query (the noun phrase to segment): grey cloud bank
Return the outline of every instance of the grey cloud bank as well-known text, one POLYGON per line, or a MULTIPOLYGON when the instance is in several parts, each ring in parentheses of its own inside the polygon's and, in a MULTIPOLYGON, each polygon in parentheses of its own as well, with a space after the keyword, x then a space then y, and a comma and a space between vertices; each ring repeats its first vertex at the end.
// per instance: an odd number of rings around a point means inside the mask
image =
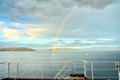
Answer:
POLYGON ((0 13, 1 11, 0 15, 4 16, 9 17, 14 20, 17 18, 23 17, 26 16, 39 18, 43 18, 50 17, 50 18, 56 16, 66 13, 68 13, 74 5, 75 6, 80 7, 85 6, 83 7, 88 6, 95 9, 101 9, 107 6, 116 2, 118 1, 116 0, 2 0, 0 4, 0 13))

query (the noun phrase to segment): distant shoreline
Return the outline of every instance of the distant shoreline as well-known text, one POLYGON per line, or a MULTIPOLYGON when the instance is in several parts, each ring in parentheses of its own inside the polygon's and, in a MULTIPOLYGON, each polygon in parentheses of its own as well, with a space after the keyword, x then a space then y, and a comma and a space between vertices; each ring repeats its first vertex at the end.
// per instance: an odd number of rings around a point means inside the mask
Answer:
POLYGON ((30 48, 22 47, 10 47, 8 48, 0 48, 0 52, 5 51, 12 51, 10 52, 15 51, 19 52, 22 51, 37 51, 35 50, 30 48))

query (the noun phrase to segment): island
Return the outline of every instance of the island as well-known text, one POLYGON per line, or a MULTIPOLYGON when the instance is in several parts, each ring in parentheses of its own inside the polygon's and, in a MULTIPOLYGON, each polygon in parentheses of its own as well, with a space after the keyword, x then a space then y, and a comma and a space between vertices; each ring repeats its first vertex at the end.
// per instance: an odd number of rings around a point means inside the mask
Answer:
POLYGON ((23 47, 12 47, 8 48, 0 48, 0 51, 36 51, 34 49, 23 47))

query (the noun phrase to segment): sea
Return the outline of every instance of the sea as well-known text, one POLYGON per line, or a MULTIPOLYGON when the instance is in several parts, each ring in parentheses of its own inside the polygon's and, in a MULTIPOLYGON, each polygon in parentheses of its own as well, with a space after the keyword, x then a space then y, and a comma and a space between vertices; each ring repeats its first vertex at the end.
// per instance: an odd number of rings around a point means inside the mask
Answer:
MULTIPOLYGON (((50 52, 52 51, 47 49, 43 50, 44 49, 40 50, 34 51, 15 52, 0 52, 0 79, 7 77, 42 77, 51 76, 62 77, 58 74, 59 75, 55 75, 61 70, 61 72, 63 68, 66 69, 66 73, 64 70, 65 75, 67 75, 69 73, 82 73, 83 71, 79 69, 84 69, 78 67, 83 66, 83 64, 77 65, 79 64, 75 63, 77 68, 74 70, 77 72, 72 71, 72 69, 74 65, 68 64, 67 64, 68 62, 73 60, 90 61, 120 61, 120 51, 90 51, 72 50, 59 50, 52 52, 50 52), (65 66, 65 63, 69 69, 62 66, 65 66), (53 64, 48 64, 51 63, 53 64), (41 64, 38 64, 39 63, 41 64)), ((118 76, 118 72, 117 70, 115 71, 107 72, 106 70, 106 74, 105 71, 100 72, 100 74, 97 73, 93 75, 106 75, 105 78, 107 75, 107 78, 109 74, 111 76, 109 77, 114 77, 118 76)), ((110 78, 108 79, 99 79, 102 80, 118 80, 118 78, 110 78)), ((91 77, 91 71, 88 70, 87 73, 87 75, 91 77)), ((107 66, 114 68, 113 64, 107 64, 107 66)))

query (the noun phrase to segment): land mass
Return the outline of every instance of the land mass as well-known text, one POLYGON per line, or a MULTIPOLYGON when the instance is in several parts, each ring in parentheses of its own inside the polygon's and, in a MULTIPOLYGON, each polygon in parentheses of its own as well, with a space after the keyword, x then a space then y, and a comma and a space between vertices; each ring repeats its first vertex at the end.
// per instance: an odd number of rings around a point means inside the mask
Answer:
POLYGON ((0 51, 36 51, 34 49, 23 47, 12 47, 8 48, 0 48, 0 51))

